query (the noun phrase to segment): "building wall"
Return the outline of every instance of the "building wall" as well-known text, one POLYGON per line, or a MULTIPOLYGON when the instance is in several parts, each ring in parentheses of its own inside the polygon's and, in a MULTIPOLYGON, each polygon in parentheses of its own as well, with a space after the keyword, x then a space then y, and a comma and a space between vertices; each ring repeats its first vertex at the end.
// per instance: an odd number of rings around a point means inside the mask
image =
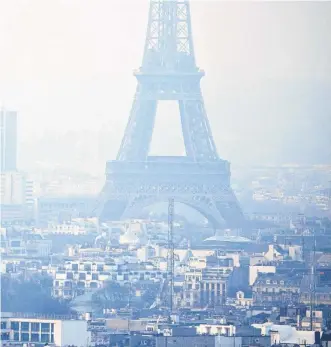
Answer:
POLYGON ((224 336, 216 336, 215 339, 215 347, 241 347, 242 345, 242 338, 240 337, 230 336, 232 337, 224 336))
POLYGON ((1 107, 0 110, 0 171, 12 171, 17 169, 17 116, 16 112, 9 111, 1 107))
POLYGON ((6 205, 21 205, 25 204, 26 196, 26 181, 25 176, 23 173, 15 171, 7 171, 5 172, 1 172, 1 204, 6 205))
POLYGON ((74 320, 65 320, 61 322, 61 342, 57 345, 61 346, 72 345, 79 347, 88 346, 91 340, 91 334, 87 330, 88 326, 87 321, 83 320, 76 321, 74 320))
POLYGON ((250 286, 253 285, 258 276, 258 273, 275 273, 276 271, 276 267, 274 266, 266 266, 262 265, 260 266, 250 266, 249 269, 249 284, 250 286))
POLYGON ((1 322, 1 335, 3 342, 5 339, 9 342, 26 343, 49 343, 58 346, 74 345, 78 347, 87 346, 91 338, 90 332, 86 329, 88 328, 87 321, 81 320, 69 320, 29 318, 6 318, 2 317, 1 322))

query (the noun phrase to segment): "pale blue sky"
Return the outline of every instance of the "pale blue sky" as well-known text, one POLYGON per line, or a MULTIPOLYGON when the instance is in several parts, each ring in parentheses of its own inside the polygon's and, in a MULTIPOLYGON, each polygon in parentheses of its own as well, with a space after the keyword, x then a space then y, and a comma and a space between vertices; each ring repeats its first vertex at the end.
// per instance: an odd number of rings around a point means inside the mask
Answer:
MULTIPOLYGON (((318 158, 327 159, 326 152, 331 146, 331 2, 247 2, 193 1, 191 7, 194 39, 198 65, 207 72, 202 84, 208 113, 215 139, 221 156, 237 163, 256 160, 262 162, 284 162, 318 158)), ((20 132, 23 141, 30 140, 46 131, 60 132, 85 129, 108 130, 111 138, 109 153, 110 158, 116 153, 128 117, 136 82, 131 71, 140 66, 147 20, 148 2, 144 0, 129 1, 97 0, 0 0, 0 100, 9 108, 19 110, 20 132)), ((170 149, 180 154, 180 142, 179 131, 172 133, 170 149)), ((164 137, 153 143, 153 152, 160 152, 169 138, 159 131, 164 137)), ((163 117, 157 124, 158 128, 173 128, 173 117, 163 117)))

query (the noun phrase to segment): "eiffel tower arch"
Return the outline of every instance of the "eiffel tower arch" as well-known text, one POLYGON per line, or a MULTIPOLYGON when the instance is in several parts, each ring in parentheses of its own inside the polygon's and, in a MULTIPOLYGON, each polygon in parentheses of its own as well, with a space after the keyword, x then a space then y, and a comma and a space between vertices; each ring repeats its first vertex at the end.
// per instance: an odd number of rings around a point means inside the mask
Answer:
POLYGON ((151 0, 150 5, 147 31, 142 66, 134 74, 138 82, 130 115, 116 160, 108 161, 106 165, 106 182, 99 198, 97 212, 101 220, 118 220, 124 218, 137 217, 143 208, 153 203, 165 201, 170 197, 195 209, 203 215, 217 228, 225 222, 230 227, 240 227, 244 220, 240 206, 230 186, 230 164, 219 157, 212 135, 205 108, 200 86, 200 81, 205 73, 196 66, 192 35, 189 0, 151 0), (160 157, 148 155, 152 137, 158 102, 162 100, 176 100, 178 104, 186 155, 181 157, 160 157))

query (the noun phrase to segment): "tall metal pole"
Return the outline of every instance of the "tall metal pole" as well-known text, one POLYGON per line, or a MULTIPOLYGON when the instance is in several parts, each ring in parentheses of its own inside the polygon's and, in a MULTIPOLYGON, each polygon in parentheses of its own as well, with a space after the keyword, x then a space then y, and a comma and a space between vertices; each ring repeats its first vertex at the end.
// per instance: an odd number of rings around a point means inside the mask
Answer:
POLYGON ((328 194, 328 208, 330 216, 331 218, 331 180, 329 181, 328 194))
POLYGON ((313 229, 313 253, 312 257, 311 276, 311 286, 310 305, 310 326, 312 332, 313 330, 313 317, 315 305, 316 287, 316 274, 315 276, 316 269, 316 240, 315 229, 313 229))
POLYGON ((169 292, 169 298, 168 296, 169 303, 169 307, 170 315, 173 311, 173 305, 174 283, 174 250, 173 233, 173 229, 174 207, 174 200, 173 198, 169 198, 168 205, 168 243, 167 248, 168 246, 167 263, 168 280, 169 286, 168 288, 169 292))

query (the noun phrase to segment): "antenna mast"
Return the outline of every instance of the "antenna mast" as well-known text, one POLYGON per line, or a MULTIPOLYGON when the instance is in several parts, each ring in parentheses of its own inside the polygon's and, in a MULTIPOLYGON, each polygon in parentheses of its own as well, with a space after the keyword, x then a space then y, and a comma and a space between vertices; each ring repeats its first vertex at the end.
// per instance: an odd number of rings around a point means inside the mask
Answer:
POLYGON ((168 203, 168 242, 167 249, 168 247, 167 260, 168 283, 168 301, 169 313, 172 314, 173 310, 173 305, 174 283, 174 253, 173 230, 174 207, 174 200, 173 198, 169 198, 168 203))

